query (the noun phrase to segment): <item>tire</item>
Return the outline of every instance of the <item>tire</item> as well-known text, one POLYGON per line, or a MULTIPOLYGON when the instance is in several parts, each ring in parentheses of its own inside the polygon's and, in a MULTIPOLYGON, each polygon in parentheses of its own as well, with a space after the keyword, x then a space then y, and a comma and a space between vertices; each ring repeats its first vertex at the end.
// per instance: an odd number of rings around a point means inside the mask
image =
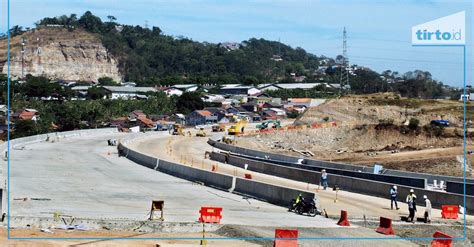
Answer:
POLYGON ((315 217, 318 213, 315 207, 312 207, 309 212, 309 214, 311 217, 315 217))
POLYGON ((300 207, 296 210, 298 214, 302 215, 304 212, 303 207, 300 207))

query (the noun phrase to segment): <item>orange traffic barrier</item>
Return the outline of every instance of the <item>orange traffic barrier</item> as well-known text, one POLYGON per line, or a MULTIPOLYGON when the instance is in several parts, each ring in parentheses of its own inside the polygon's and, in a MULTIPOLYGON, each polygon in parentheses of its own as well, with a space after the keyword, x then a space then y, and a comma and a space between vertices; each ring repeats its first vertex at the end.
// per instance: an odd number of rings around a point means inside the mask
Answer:
POLYGON ((298 239, 297 241, 298 235, 298 230, 277 229, 275 229, 275 230, 275 236, 274 247, 297 247, 298 245, 298 239))
POLYGON ((383 217, 380 217, 380 221, 379 226, 376 230, 376 232, 381 233, 387 235, 393 235, 395 234, 393 229, 392 226, 392 219, 387 218, 383 217))
POLYGON ((347 211, 343 210, 341 210, 341 215, 339 220, 337 224, 337 225, 344 226, 350 226, 350 224, 348 220, 348 218, 347 211))
POLYGON ((215 223, 220 224, 220 222, 222 218, 221 211, 222 213, 222 208, 218 207, 201 207, 200 212, 199 210, 200 214, 199 222, 206 223, 215 223))
POLYGON ((248 173, 245 173, 245 178, 248 179, 252 179, 252 174, 248 173))
POLYGON ((442 232, 438 231, 436 231, 433 235, 433 240, 431 243, 431 247, 451 247, 452 237, 442 232))
POLYGON ((441 214, 442 218, 447 219, 457 219, 458 217, 458 211, 459 209, 457 205, 442 205, 442 210, 441 214))

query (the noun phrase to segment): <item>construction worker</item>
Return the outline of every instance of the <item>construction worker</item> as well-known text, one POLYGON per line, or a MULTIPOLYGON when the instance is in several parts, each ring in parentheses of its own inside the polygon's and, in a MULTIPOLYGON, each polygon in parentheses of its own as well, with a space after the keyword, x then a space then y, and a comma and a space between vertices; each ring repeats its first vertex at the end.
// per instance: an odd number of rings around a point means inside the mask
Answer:
POLYGON ((409 215, 407 221, 410 222, 414 223, 415 214, 416 210, 416 196, 413 189, 410 189, 410 193, 407 196, 406 201, 408 205, 409 211, 409 215))
POLYGON ((397 194, 398 196, 397 186, 395 185, 394 184, 390 190, 391 206, 391 210, 393 210, 393 206, 395 203, 396 210, 400 210, 399 209, 397 202, 397 194))
POLYGON ((327 177, 328 175, 325 169, 323 169, 321 175, 321 182, 324 189, 325 191, 328 186, 328 181, 327 183, 328 178, 327 177))
POLYGON ((431 221, 431 211, 432 207, 431 202, 425 194, 423 197, 423 198, 425 202, 425 210, 424 217, 425 223, 430 223, 431 221))

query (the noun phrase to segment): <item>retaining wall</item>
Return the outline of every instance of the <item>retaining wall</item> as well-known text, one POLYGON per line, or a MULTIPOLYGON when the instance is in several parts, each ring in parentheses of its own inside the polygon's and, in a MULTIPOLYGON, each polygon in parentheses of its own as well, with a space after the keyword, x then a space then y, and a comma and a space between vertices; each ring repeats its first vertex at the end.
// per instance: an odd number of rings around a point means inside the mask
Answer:
MULTIPOLYGON (((320 171, 311 171, 263 162, 236 156, 228 155, 227 162, 238 167, 244 168, 244 164, 248 164, 248 170, 266 174, 309 183, 316 184, 320 183, 320 171)), ((379 197, 385 198, 389 198, 389 191, 393 183, 389 183, 358 178, 334 174, 329 174, 328 178, 328 182, 330 186, 338 185, 341 190, 379 197)), ((439 208, 443 205, 464 205, 464 199, 463 195, 445 192, 422 189, 414 189, 420 200, 419 204, 423 195, 427 195, 432 203, 433 207, 439 208)), ((410 186, 398 186, 399 196, 399 201, 404 201, 407 194, 412 187, 410 186)), ((226 161, 226 154, 212 152, 211 158, 221 162, 226 161)), ((474 196, 466 196, 466 208, 470 209, 474 207, 474 196)))
MULTIPOLYGON (((326 169, 329 174, 334 174, 377 181, 400 185, 404 185, 409 187, 418 188, 426 188, 426 180, 417 178, 408 178, 385 175, 373 174, 372 173, 358 172, 347 170, 339 170, 330 168, 318 167, 314 166, 302 165, 286 162, 278 162, 278 165, 275 165, 274 163, 264 159, 245 156, 235 155, 229 154, 227 162, 233 165, 238 165, 243 168, 244 163, 256 165, 264 172, 263 170, 267 170, 272 166, 287 167, 291 169, 283 169, 286 172, 279 172, 283 174, 289 173, 287 170, 291 170, 295 168, 299 168, 299 171, 292 179, 300 181, 306 180, 306 176, 308 175, 308 171, 315 171, 319 172, 323 169, 326 169), (238 159, 239 156, 244 159, 238 159), (262 167, 261 163, 265 164, 262 167)), ((214 158, 218 158, 215 156, 224 155, 222 154, 214 153, 214 158)), ((225 155, 223 158, 219 156, 219 161, 225 160, 225 155)), ((278 168, 281 170, 283 168, 278 168)))
MULTIPOLYGON (((227 144, 210 139, 209 138, 208 144, 222 150, 244 155, 262 158, 266 157, 274 162, 275 161, 279 161, 293 163, 297 163, 299 159, 303 159, 306 165, 320 167, 328 169, 336 169, 356 171, 360 171, 368 173, 373 173, 373 167, 361 166, 340 163, 309 159, 306 157, 296 157, 253 150, 248 149, 227 144)), ((441 181, 448 181, 460 183, 464 183, 464 178, 460 177, 446 176, 422 173, 418 173, 389 169, 384 169, 382 174, 387 175, 410 178, 425 179, 431 184, 434 180, 441 181)), ((474 179, 468 177, 465 182, 474 184, 474 179)), ((462 191, 458 193, 462 193, 462 191)))
MULTIPOLYGON (((464 191, 464 183, 448 182, 450 181, 446 182, 446 190, 447 192, 456 193, 463 193, 464 191)), ((474 196, 474 184, 470 183, 466 183, 466 194, 469 195, 474 196)))

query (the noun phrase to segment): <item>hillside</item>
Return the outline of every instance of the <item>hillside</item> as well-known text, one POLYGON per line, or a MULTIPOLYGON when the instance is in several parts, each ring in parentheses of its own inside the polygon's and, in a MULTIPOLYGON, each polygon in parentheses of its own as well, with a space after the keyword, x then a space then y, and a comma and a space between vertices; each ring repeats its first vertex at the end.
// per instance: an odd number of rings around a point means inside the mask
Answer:
MULTIPOLYGON (((125 81, 135 81, 142 85, 193 83, 210 83, 214 84, 239 83, 255 84, 284 79, 289 76, 290 72, 299 76, 312 74, 318 67, 318 57, 305 51, 301 48, 293 48, 282 43, 260 39, 251 39, 244 41, 219 43, 197 42, 187 38, 164 35, 159 27, 144 28, 139 26, 125 25, 120 24, 113 19, 105 22, 88 11, 79 18, 74 14, 55 17, 47 17, 37 22, 36 30, 25 33, 29 40, 26 63, 30 72, 55 77, 63 75, 70 77, 69 73, 78 75, 83 74, 75 68, 70 72, 66 71, 73 61, 78 70, 93 68, 98 70, 93 73, 105 74, 117 80, 122 74, 125 81), (43 53, 40 63, 34 53, 37 45, 36 39, 39 34, 43 53), (65 65, 55 70, 51 70, 61 64, 65 65), (85 53, 83 61, 79 57, 85 53), (46 62, 53 64, 48 68, 46 62), (117 66, 120 73, 115 70, 117 66), (51 53, 51 57, 46 56, 51 53), (64 59, 59 58, 64 55, 64 59)), ((15 25, 12 29, 13 64, 12 71, 17 74, 21 66, 21 56, 19 56, 22 28, 15 25)), ((0 40, 1 52, 0 62, 5 59, 6 40, 0 40)))
MULTIPOLYGON (((24 57, 24 73, 39 76, 46 76, 52 79, 96 81, 98 78, 106 76, 118 81, 121 81, 121 75, 118 70, 116 61, 102 44, 98 36, 79 29, 72 31, 62 28, 39 28, 13 37, 11 40, 11 65, 10 69, 11 73, 14 77, 20 77, 22 73, 22 66, 21 43, 24 38, 27 40, 24 57)), ((0 40, 0 68, 3 73, 7 74, 7 68, 6 64, 7 56, 7 44, 6 40, 0 40)))
MULTIPOLYGON (((308 128, 294 131, 277 132, 239 139, 237 144, 244 147, 299 156, 294 150, 306 150, 311 151, 316 159, 339 161, 368 166, 378 163, 383 163, 384 167, 419 172, 425 172, 459 176, 463 174, 460 166, 459 157, 462 153, 463 134, 462 123, 462 102, 443 100, 426 100, 402 98, 394 94, 351 95, 329 100, 319 106, 310 108, 294 123, 298 125, 304 125, 329 121, 337 121, 338 127, 314 128, 308 128), (441 128, 429 124, 432 119, 445 119, 450 121, 451 127, 441 128), (406 126, 412 118, 419 121, 417 126, 406 126)), ((473 119, 469 116, 467 136, 468 151, 473 148, 474 130, 470 126, 473 119)), ((469 156, 469 168, 474 158, 469 156)), ((473 108, 470 103, 468 107, 473 108)))

